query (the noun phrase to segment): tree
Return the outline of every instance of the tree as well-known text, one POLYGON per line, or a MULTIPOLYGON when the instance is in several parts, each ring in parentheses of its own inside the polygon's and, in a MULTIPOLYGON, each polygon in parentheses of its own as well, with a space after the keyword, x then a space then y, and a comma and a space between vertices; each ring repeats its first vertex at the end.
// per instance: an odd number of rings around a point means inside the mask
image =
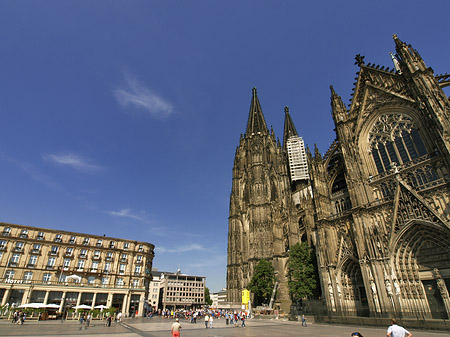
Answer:
POLYGON ((310 247, 305 241, 300 244, 295 244, 290 248, 288 266, 288 286, 292 301, 295 302, 313 295, 317 285, 314 265, 310 247))
POLYGON ((254 294, 254 305, 257 306, 263 303, 268 303, 273 291, 274 284, 276 279, 273 265, 269 262, 265 260, 260 260, 255 267, 253 275, 251 280, 248 285, 248 289, 254 294))
POLYGON ((212 300, 210 297, 210 291, 208 287, 205 287, 204 296, 205 294, 205 301, 206 305, 211 305, 213 301, 212 300))

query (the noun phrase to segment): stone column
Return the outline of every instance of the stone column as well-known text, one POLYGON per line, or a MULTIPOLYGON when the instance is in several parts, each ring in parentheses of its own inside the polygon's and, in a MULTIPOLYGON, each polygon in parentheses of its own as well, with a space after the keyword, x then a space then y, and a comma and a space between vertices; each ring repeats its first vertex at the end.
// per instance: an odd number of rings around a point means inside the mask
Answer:
POLYGON ((92 302, 91 308, 94 308, 96 300, 97 292, 94 292, 92 302))
POLYGON ((63 307, 64 305, 67 292, 65 291, 64 290, 60 303, 59 311, 62 312, 63 312, 63 307))
POLYGON ((129 309, 129 300, 130 298, 129 293, 126 293, 124 297, 123 303, 122 306, 122 313, 126 315, 128 315, 129 309))
POLYGON ((30 287, 26 289, 25 288, 24 294, 22 298, 21 305, 29 303, 28 302, 31 294, 32 288, 30 287))
POLYGON ((76 306, 79 306, 81 302, 82 292, 80 291, 78 295, 76 306))
POLYGON ((138 307, 138 313, 142 316, 143 316, 144 308, 144 299, 143 295, 140 299, 138 307))
POLYGON ((7 301, 8 302, 10 295, 10 288, 7 288, 4 294, 1 304, 2 306, 6 305, 7 301))
POLYGON ((47 290, 45 295, 43 304, 46 305, 48 301, 49 294, 49 290, 48 292, 47 290))
POLYGON ((112 293, 108 293, 107 301, 106 306, 111 307, 112 303, 113 294, 112 293))

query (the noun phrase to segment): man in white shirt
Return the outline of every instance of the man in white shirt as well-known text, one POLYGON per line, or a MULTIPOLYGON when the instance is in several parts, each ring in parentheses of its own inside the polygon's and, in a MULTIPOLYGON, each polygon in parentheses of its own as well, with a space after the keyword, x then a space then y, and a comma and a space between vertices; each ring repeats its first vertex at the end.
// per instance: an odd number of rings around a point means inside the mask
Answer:
POLYGON ((176 318, 176 320, 172 325, 171 329, 172 337, 179 337, 180 335, 181 325, 178 318, 176 318))
POLYGON ((412 335, 412 333, 411 333, 402 327, 398 325, 395 319, 391 319, 391 327, 390 325, 387 331, 387 337, 411 337, 412 335))

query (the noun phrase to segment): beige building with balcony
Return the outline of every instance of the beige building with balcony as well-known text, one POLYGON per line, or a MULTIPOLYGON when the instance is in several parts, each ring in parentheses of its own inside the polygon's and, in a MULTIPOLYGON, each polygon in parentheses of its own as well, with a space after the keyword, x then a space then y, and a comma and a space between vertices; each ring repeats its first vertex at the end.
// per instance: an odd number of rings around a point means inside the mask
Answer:
POLYGON ((140 316, 144 311, 144 301, 148 298, 152 264, 155 246, 150 243, 99 236, 20 225, 0 223, 0 301, 2 305, 19 305, 29 303, 56 304, 60 306, 59 311, 63 310, 64 305, 69 306, 84 304, 92 307, 102 305, 116 308, 127 315, 137 311, 140 316))

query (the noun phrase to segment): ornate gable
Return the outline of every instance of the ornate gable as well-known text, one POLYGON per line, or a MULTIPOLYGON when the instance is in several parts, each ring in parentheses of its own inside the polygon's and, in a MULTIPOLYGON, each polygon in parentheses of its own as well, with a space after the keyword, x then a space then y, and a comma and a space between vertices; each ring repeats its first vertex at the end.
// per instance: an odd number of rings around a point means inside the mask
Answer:
POLYGON ((394 201, 394 209, 391 226, 389 245, 391 247, 395 237, 413 220, 425 221, 439 225, 450 230, 450 224, 444 219, 413 189, 398 177, 397 178, 396 189, 394 201))
POLYGON ((400 104, 404 104, 411 105, 415 104, 415 100, 412 98, 405 85, 398 75, 384 71, 363 66, 361 70, 355 89, 355 95, 350 110, 350 116, 356 119, 354 130, 355 135, 359 133, 364 123, 375 110, 387 105, 400 104))

